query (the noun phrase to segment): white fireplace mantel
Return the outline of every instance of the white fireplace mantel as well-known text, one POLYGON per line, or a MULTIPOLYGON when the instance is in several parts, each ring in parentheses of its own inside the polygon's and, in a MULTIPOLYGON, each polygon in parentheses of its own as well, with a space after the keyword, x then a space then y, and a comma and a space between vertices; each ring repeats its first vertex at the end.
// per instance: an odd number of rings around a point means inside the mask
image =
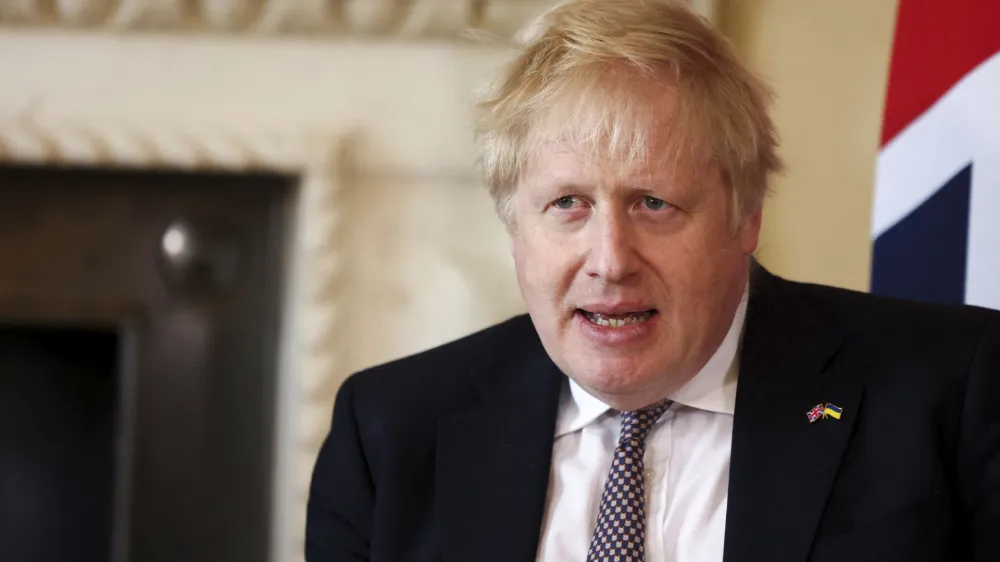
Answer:
POLYGON ((315 455, 328 428, 334 395, 345 376, 358 369, 423 349, 500 320, 520 310, 502 228, 475 173, 469 108, 475 86, 506 54, 502 47, 479 47, 444 41, 409 41, 347 37, 328 39, 293 35, 267 37, 233 34, 122 33, 61 27, 0 27, 0 162, 120 167, 278 171, 297 177, 296 215, 290 244, 281 346, 272 561, 301 561, 307 487, 315 455))

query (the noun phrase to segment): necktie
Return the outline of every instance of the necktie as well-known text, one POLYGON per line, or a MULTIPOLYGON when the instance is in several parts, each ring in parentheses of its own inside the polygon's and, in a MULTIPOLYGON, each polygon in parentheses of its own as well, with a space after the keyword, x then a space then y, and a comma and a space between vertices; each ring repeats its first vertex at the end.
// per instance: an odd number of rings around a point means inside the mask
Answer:
POLYGON ((622 413, 622 427, 609 475, 604 487, 596 526, 586 562, 644 562, 645 532, 645 496, 644 467, 645 440, 653 425, 672 403, 667 401, 636 410, 622 413))

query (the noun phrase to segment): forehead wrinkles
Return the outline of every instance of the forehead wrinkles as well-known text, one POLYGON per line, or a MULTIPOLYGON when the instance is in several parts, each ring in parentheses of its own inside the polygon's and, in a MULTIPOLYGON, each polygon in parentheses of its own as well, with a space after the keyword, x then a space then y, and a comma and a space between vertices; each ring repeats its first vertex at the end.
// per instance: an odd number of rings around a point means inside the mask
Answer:
POLYGON ((676 162, 671 159, 647 160, 625 158, 600 152, 593 152, 586 147, 564 140, 548 142, 539 146, 526 168, 522 183, 541 187, 572 186, 587 188, 594 187, 619 191, 631 189, 651 190, 693 179, 700 168, 692 168, 688 162, 676 162))
POLYGON ((612 162, 627 169, 640 165, 652 170, 675 167, 683 161, 704 161, 711 152, 705 149, 704 127, 698 124, 697 111, 690 111, 684 102, 685 93, 679 82, 663 76, 652 76, 618 65, 609 65, 602 74, 583 73, 579 76, 568 76, 555 85, 539 94, 524 147, 524 168, 528 168, 532 157, 554 146, 569 147, 590 159, 612 162))

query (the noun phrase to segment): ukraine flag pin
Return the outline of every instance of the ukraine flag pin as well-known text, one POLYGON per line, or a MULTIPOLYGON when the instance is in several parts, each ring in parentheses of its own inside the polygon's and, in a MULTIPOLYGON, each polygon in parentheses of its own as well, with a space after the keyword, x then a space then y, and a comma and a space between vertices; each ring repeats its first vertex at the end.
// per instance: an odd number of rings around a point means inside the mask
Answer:
POLYGON ((823 413, 823 418, 831 417, 840 420, 843 410, 839 407, 831 403, 826 403, 823 413))

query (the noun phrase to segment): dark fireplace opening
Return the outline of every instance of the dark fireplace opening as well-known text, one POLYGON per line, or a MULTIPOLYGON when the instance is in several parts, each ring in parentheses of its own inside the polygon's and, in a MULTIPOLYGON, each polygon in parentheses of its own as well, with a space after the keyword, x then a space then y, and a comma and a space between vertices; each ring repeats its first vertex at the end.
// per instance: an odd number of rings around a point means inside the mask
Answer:
POLYGON ((294 177, 269 173, 25 166, 0 166, 0 562, 266 562, 271 544, 278 351, 287 231, 294 207, 294 177))
POLYGON ((0 543, 4 560, 40 562, 103 562, 112 560, 119 428, 118 337, 114 330, 4 325, 0 326, 0 498, 0 543))

